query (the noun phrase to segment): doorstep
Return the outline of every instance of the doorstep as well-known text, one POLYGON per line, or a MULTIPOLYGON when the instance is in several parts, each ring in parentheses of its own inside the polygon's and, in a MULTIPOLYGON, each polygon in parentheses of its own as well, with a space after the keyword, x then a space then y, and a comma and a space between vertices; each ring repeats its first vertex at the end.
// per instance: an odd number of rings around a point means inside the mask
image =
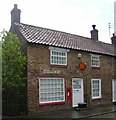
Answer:
POLYGON ((89 107, 87 107, 87 103, 85 102, 81 103, 78 103, 78 106, 73 108, 75 109, 73 110, 78 110, 79 111, 89 109, 89 107))
POLYGON ((92 109, 92 107, 88 107, 82 108, 74 107, 74 110, 79 111, 88 110, 92 109))

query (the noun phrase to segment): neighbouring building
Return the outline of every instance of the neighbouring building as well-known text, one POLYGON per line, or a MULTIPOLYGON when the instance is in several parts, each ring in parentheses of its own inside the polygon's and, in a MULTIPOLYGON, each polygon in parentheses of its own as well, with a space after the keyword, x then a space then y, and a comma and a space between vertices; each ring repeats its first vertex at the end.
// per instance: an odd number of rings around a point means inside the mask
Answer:
POLYGON ((16 34, 20 38, 22 45, 24 51, 27 56, 27 82, 28 110, 31 112, 42 112, 58 110, 69 109, 73 107, 77 107, 81 103, 86 102, 88 106, 93 106, 103 104, 108 104, 116 101, 116 73, 115 69, 116 55, 114 50, 116 43, 116 36, 114 35, 111 40, 112 40, 112 44, 110 44, 99 41, 98 32, 95 25, 91 26, 94 28, 90 31, 91 35, 91 38, 89 38, 77 35, 59 31, 49 29, 26 24, 20 23, 20 15, 21 11, 18 9, 16 3, 11 13, 11 27, 10 31, 16 34))
POLYGON ((114 3, 114 32, 116 36, 116 0, 114 3))

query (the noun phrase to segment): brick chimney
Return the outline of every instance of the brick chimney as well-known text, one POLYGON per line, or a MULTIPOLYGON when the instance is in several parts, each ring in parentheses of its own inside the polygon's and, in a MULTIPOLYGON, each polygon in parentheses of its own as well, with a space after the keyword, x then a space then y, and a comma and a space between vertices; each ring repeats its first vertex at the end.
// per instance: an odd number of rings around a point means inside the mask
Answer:
POLYGON ((116 36, 113 32, 113 37, 111 37, 111 43, 114 45, 116 45, 116 36))
POLYGON ((93 29, 93 30, 90 31, 91 35, 91 39, 96 40, 94 41, 98 41, 98 31, 99 30, 95 29, 96 25, 92 25, 93 29))
POLYGON ((11 26, 10 31, 13 31, 14 29, 14 22, 16 22, 20 23, 20 16, 21 10, 17 8, 17 4, 14 4, 14 7, 11 11, 11 26))

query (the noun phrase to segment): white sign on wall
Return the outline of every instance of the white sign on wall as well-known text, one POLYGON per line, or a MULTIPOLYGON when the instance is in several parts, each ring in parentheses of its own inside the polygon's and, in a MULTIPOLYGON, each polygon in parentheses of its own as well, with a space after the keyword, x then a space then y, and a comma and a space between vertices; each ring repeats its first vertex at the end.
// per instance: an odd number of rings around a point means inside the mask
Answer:
POLYGON ((43 73, 52 74, 59 74, 60 72, 60 70, 45 70, 47 69, 43 70, 43 73))

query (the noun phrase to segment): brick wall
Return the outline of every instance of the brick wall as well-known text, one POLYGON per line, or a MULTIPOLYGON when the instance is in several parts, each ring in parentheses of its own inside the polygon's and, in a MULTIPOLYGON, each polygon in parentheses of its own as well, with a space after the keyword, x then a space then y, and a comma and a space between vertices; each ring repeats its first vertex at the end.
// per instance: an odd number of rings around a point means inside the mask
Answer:
POLYGON ((100 69, 95 69, 91 68, 91 56, 89 52, 85 52, 74 50, 69 49, 71 50, 68 53, 68 65, 65 67, 51 66, 50 63, 50 53, 49 46, 42 45, 32 44, 29 43, 27 48, 28 66, 28 76, 27 80, 28 88, 28 107, 29 111, 34 112, 42 112, 58 110, 72 108, 72 100, 68 101, 66 99, 66 103, 62 105, 53 105, 43 106, 39 106, 39 99, 38 93, 39 95, 38 84, 38 79, 40 76, 44 76, 46 74, 43 74, 43 70, 48 69, 60 70, 60 73, 57 75, 64 77, 65 81, 65 89, 70 88, 72 88, 72 78, 76 77, 77 78, 83 78, 84 82, 84 101, 88 103, 88 105, 94 105, 110 103, 112 102, 112 80, 114 77, 114 72, 113 57, 105 55, 101 55, 101 64, 100 69), (93 100, 91 98, 91 79, 95 79, 96 78, 101 79, 101 85, 102 97, 101 99, 93 100), (78 71, 77 67, 79 62, 78 56, 78 52, 82 54, 82 59, 80 60, 87 63, 87 69, 84 71, 78 71))

